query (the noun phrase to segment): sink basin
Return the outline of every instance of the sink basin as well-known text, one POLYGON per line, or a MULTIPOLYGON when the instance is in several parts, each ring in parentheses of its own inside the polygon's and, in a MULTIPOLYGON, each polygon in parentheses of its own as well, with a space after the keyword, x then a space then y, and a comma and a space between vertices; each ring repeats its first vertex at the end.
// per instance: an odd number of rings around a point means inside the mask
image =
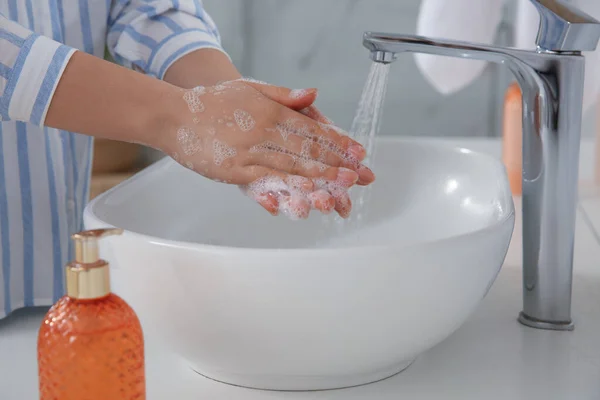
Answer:
MULTIPOLYGON (((376 162, 372 166, 378 178, 373 185, 368 209, 363 210, 363 229, 351 223, 342 231, 332 217, 314 213, 307 221, 291 221, 281 217, 273 217, 240 193, 237 188, 209 181, 165 158, 93 200, 85 210, 85 229, 114 226, 126 229, 123 236, 105 239, 100 248, 102 256, 110 262, 113 290, 133 306, 140 318, 147 338, 155 338, 177 353, 198 373, 226 383, 255 388, 278 390, 321 390, 361 385, 389 377, 403 370, 419 355, 445 339, 466 321, 490 288, 503 264, 514 227, 514 207, 504 167, 497 159, 467 150, 410 139, 380 138, 376 144, 376 162)), ((354 188, 356 198, 362 188, 354 188)))

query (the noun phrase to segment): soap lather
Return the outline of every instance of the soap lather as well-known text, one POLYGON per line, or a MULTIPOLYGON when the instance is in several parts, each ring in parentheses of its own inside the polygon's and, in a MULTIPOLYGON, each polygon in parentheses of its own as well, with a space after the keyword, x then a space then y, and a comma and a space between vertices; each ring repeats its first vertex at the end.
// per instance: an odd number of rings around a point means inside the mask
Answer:
POLYGON ((59 399, 64 400, 87 399, 145 399, 145 372, 143 331, 134 310, 122 299, 110 291, 109 263, 99 257, 98 240, 107 236, 122 234, 121 229, 97 229, 78 233, 72 236, 75 243, 75 260, 66 266, 66 293, 47 313, 42 323, 38 336, 38 360, 40 400, 59 399))

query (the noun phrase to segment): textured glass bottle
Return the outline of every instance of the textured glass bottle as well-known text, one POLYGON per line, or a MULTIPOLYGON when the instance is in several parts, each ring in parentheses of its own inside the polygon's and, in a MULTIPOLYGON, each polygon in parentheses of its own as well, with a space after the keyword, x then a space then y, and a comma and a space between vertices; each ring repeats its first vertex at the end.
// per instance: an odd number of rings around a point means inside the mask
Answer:
POLYGON ((76 260, 66 268, 67 293, 48 312, 42 323, 38 337, 38 357, 40 400, 145 400, 145 376, 143 332, 136 314, 126 302, 110 291, 108 264, 98 258, 97 239, 112 234, 121 234, 119 229, 85 231, 72 236, 76 243, 76 260))

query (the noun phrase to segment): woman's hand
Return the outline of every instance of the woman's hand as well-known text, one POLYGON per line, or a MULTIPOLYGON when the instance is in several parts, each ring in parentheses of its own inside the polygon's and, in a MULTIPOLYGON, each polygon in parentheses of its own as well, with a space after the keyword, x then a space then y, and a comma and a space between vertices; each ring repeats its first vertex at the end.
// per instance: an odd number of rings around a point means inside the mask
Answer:
POLYGON ((56 89, 44 122, 45 126, 112 140, 140 143, 160 150, 170 155, 184 165, 211 179, 238 185, 272 214, 283 212, 295 218, 306 218, 312 208, 327 213, 335 209, 343 218, 349 215, 351 205, 347 190, 355 184, 366 185, 374 181, 373 173, 361 163, 365 156, 364 148, 335 127, 313 106, 317 91, 295 91, 241 79, 226 57, 207 50, 200 50, 180 59, 170 75, 171 84, 126 69, 81 52, 73 55, 56 89), (187 81, 210 80, 222 75, 230 76, 228 84, 209 84, 205 88, 187 89, 187 81), (200 69, 214 71, 207 78, 190 77, 186 72, 198 70, 196 59, 208 59, 217 59, 200 69))
POLYGON ((274 215, 282 212, 293 218, 307 218, 312 208, 327 214, 335 209, 343 218, 349 216, 351 204, 347 190, 355 184, 366 185, 374 181, 374 174, 360 162, 367 156, 364 148, 331 124, 312 104, 316 97, 316 90, 294 91, 257 82, 240 79, 212 86, 180 91, 180 97, 174 99, 178 117, 162 138, 160 148, 181 164, 210 179, 240 186, 245 193, 274 215))

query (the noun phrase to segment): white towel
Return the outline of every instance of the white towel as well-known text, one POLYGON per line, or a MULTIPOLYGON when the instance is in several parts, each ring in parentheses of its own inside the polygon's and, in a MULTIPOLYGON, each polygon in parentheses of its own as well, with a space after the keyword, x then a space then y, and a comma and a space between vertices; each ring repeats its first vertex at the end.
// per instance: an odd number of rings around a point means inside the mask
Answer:
MULTIPOLYGON (((492 44, 502 16, 502 9, 506 0, 422 0, 417 26, 417 34, 419 35, 492 44)), ((450 94, 463 89, 479 77, 488 63, 444 57, 415 54, 416 63, 420 71, 436 90, 443 94, 450 94)), ((539 22, 539 15, 530 0, 518 0, 515 24, 515 48, 534 49, 539 22)), ((600 91, 600 51, 586 52, 586 70, 584 100, 584 111, 596 104, 600 91)), ((593 17, 600 19, 600 0, 572 0, 573 4, 593 17)))
POLYGON ((539 26, 539 15, 535 7, 530 0, 517 0, 515 27, 515 47, 523 49, 535 49, 536 45, 536 37, 539 26))
MULTIPOLYGON (((501 19, 504 0, 423 0, 421 6, 417 23, 417 34, 435 38, 477 42, 491 44, 497 31, 501 19)), ((444 94, 449 94, 464 88, 484 72, 487 62, 421 54, 415 54, 417 65, 428 81, 439 91, 444 94)))

